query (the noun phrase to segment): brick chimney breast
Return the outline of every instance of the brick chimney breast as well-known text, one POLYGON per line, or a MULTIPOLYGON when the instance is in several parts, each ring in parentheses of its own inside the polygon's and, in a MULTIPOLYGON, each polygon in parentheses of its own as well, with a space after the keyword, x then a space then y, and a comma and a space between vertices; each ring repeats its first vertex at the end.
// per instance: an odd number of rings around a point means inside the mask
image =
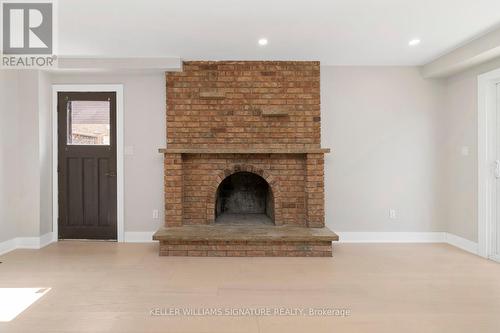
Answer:
MULTIPOLYGON (((189 61, 184 63, 183 72, 170 72, 166 74, 167 96, 167 148, 160 151, 165 154, 165 225, 169 227, 191 225, 216 224, 221 207, 220 185, 226 178, 241 172, 251 173, 265 180, 269 187, 265 212, 272 224, 320 228, 324 226, 324 153, 329 151, 320 147, 320 63, 315 61, 189 61)), ((242 193, 238 196, 239 201, 251 194, 243 185, 242 193)), ((229 191, 232 186, 226 185, 223 191, 229 191)), ((231 193, 225 193, 225 197, 231 198, 231 193)))
POLYGON ((167 90, 167 142, 169 148, 320 148, 320 62, 270 61, 244 61, 202 62, 184 62, 183 72, 170 72, 166 74, 167 90))

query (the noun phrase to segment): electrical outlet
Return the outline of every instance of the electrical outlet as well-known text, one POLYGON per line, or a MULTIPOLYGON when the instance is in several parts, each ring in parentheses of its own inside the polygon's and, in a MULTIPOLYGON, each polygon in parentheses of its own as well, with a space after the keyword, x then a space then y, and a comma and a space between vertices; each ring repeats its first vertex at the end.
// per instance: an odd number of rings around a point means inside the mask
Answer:
POLYGON ((132 146, 125 146, 124 149, 124 155, 129 156, 134 155, 134 147, 132 146))
POLYGON ((397 215, 396 212, 396 210, 391 208, 389 211, 389 218, 392 219, 396 219, 397 215))
POLYGON ((159 219, 159 213, 158 209, 154 209, 152 215, 153 219, 159 219))
POLYGON ((464 156, 468 156, 469 154, 469 147, 467 146, 462 146, 461 149, 461 155, 464 156))

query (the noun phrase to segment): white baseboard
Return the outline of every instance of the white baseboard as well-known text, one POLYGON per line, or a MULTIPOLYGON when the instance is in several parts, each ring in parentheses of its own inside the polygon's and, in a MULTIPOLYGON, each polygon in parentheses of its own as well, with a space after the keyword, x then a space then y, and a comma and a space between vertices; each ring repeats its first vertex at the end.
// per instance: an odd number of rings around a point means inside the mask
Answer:
MULTIPOLYGON (((8 240, 0 243, 0 255, 7 253, 16 249, 39 249, 44 247, 52 243, 57 241, 57 239, 52 232, 50 232, 39 237, 20 237, 8 240)), ((154 231, 149 232, 125 232, 125 237, 124 241, 131 243, 146 243, 153 242, 152 238, 154 231)))
POLYGON ((478 243, 471 241, 451 233, 446 233, 446 243, 447 243, 454 246, 471 253, 478 255, 478 243))
POLYGON ((336 232, 339 236, 341 243, 436 243, 445 241, 445 232, 336 232))
POLYGON ((339 243, 446 243, 471 253, 478 254, 478 244, 474 242, 453 234, 445 232, 336 232, 340 237, 339 243))
POLYGON ((16 249, 16 239, 11 239, 1 242, 0 243, 0 255, 2 255, 15 249, 16 249))
POLYGON ((20 237, 16 238, 16 249, 39 249, 40 247, 40 237, 20 237))
POLYGON ((151 232, 125 232, 124 238, 124 242, 135 243, 148 243, 153 242, 152 235, 153 237, 154 231, 149 231, 151 232))
POLYGON ((16 249, 39 249, 44 247, 55 241, 52 231, 48 233, 43 235, 39 237, 20 237, 5 241, 0 243, 0 255, 1 255, 16 249))
POLYGON ((40 248, 42 248, 54 242, 57 242, 57 235, 52 232, 50 232, 45 234, 40 237, 40 248))

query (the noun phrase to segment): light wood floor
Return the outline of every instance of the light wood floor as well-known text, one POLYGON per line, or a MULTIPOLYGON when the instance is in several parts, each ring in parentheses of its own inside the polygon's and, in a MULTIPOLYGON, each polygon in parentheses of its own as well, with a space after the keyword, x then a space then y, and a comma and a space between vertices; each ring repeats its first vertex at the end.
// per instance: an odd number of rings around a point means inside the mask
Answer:
POLYGON ((500 264, 485 260, 444 244, 342 244, 334 246, 334 258, 198 258, 158 257, 157 244, 127 244, 88 242, 59 242, 40 250, 17 250, 0 257, 0 288, 52 288, 46 294, 11 322, 0 322, 0 332, 256 332, 463 332, 500 333, 500 264), (202 308, 282 307, 347 308, 351 310, 350 317, 304 316, 253 316, 243 317, 209 316, 205 317, 151 316, 150 310, 156 308, 202 308))

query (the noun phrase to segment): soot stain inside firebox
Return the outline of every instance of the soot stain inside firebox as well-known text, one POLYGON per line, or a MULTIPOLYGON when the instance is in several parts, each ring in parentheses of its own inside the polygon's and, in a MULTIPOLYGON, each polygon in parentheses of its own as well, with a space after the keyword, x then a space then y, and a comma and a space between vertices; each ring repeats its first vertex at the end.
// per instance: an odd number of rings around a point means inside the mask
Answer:
POLYGON ((216 215, 216 219, 215 223, 244 225, 247 224, 273 224, 274 216, 274 201, 272 191, 266 180, 258 175, 248 172, 238 172, 229 176, 222 181, 217 191, 217 197, 215 211, 216 215))

